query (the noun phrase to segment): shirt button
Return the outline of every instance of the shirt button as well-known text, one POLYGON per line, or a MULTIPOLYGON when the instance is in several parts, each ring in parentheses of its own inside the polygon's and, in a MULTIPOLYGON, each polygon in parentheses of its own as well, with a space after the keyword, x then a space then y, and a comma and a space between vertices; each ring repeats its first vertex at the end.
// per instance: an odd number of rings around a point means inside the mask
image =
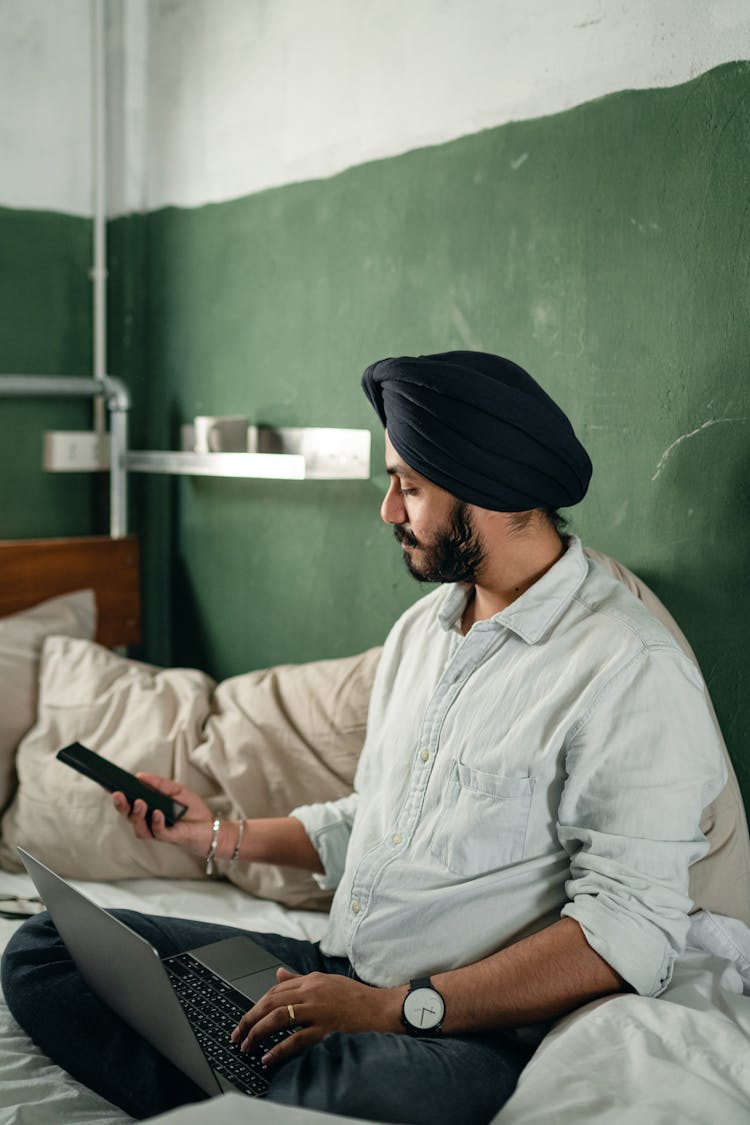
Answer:
POLYGON ((400 833, 396 833, 391 837, 393 845, 399 845, 402 841, 402 837, 400 833))
POLYGON ((423 762, 427 762, 429 759, 429 752, 425 750, 424 750, 420 752, 420 757, 423 762))
POLYGON ((361 909, 361 905, 359 901, 353 900, 351 906, 352 911, 355 915, 359 913, 361 909))

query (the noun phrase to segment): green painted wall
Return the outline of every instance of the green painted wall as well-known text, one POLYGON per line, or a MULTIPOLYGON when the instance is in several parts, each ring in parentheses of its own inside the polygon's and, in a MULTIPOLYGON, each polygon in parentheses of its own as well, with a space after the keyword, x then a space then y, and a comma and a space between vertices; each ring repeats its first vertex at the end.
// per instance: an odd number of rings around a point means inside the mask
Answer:
POLYGON ((393 618, 422 591, 404 572, 390 530, 380 524, 382 438, 358 385, 363 366, 384 355, 470 347, 505 353, 528 367, 568 410, 595 463, 594 485, 572 522, 587 542, 616 556, 650 582, 684 627, 702 662, 746 795, 750 798, 748 607, 746 569, 750 551, 748 467, 750 324, 750 213, 746 164, 750 133, 750 63, 729 64, 677 88, 616 94, 556 116, 512 124, 307 183, 195 210, 170 209, 113 224, 113 265, 120 309, 133 329, 119 367, 135 389, 134 444, 163 449, 176 443, 179 423, 198 413, 245 412, 258 423, 373 427, 375 481, 356 483, 263 483, 211 480, 139 480, 136 501, 147 556, 148 656, 201 665, 220 677, 270 663, 349 653, 382 641, 393 618))
MULTIPOLYGON (((0 209, 0 374, 84 375, 91 373, 91 221, 61 214, 0 209)), ((98 485, 90 476, 45 473, 41 468, 44 429, 85 429, 91 426, 91 404, 78 401, 62 403, 51 400, 15 400, 0 398, 0 538, 86 534, 93 532, 99 510, 98 485)))

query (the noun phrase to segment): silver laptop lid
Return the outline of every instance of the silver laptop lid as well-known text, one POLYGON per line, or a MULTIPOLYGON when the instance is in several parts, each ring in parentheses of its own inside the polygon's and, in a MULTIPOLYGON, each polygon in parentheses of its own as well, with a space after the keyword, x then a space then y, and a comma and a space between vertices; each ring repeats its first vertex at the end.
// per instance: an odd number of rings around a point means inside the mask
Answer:
POLYGON ((18 852, 76 965, 89 987, 125 1021, 209 1095, 219 1095, 222 1089, 195 1037, 156 950, 146 940, 108 913, 19 846, 18 852))

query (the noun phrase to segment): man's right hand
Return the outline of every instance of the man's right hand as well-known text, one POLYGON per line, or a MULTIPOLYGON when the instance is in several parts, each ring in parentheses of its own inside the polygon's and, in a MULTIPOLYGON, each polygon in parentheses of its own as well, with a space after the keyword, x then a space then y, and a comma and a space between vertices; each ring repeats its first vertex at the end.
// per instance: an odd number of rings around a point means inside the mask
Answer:
POLYGON ((186 806, 188 811, 170 828, 166 827, 163 813, 157 809, 152 812, 150 829, 146 821, 147 805, 143 800, 136 799, 131 810, 128 800, 121 791, 114 792, 112 798, 114 806, 118 813, 129 820, 136 837, 146 840, 154 839, 184 847, 194 854, 205 857, 210 847, 214 815, 202 798, 185 786, 174 780, 140 771, 136 776, 146 784, 186 806))

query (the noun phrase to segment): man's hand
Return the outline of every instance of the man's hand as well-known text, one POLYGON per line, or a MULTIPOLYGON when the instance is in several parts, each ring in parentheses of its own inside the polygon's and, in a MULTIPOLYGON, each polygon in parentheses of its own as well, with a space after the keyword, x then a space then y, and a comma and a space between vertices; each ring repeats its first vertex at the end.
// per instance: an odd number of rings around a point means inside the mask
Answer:
MULTIPOLYGON (((163 814, 158 810, 153 811, 149 830, 146 801, 134 800, 132 810, 124 794, 119 791, 112 794, 112 802, 118 813, 128 821, 136 837, 142 840, 156 840, 184 847, 195 855, 206 859, 212 839, 212 825, 215 815, 199 795, 179 782, 146 772, 140 772, 135 775, 145 783, 186 806, 187 811, 171 828, 167 828, 163 814)), ((318 873, 324 872, 319 856, 300 821, 293 817, 246 819, 240 862, 261 862, 293 867, 318 873)), ((221 818, 215 859, 230 859, 239 838, 239 821, 221 818)))
POLYGON ((395 1032, 403 1031, 400 1014, 406 988, 382 989, 370 986, 340 975, 319 973, 298 975, 279 967, 277 971, 278 984, 272 988, 243 1016, 231 1037, 245 1051, 251 1050, 272 1033, 287 1029, 292 1025, 289 1004, 294 1008, 294 1024, 299 1029, 283 1040, 262 1058, 265 1065, 280 1063, 323 1039, 326 1034, 335 1031, 351 1032, 366 1031, 395 1032))
POLYGON ((113 805, 121 816, 128 819, 137 838, 145 840, 154 839, 185 847, 196 855, 206 856, 211 839, 213 814, 201 797, 179 782, 145 772, 135 774, 143 782, 162 793, 187 806, 187 812, 171 828, 167 828, 161 811, 153 810, 150 830, 146 819, 147 805, 142 799, 136 799, 131 810, 129 802, 122 792, 115 792, 112 796, 113 805))

